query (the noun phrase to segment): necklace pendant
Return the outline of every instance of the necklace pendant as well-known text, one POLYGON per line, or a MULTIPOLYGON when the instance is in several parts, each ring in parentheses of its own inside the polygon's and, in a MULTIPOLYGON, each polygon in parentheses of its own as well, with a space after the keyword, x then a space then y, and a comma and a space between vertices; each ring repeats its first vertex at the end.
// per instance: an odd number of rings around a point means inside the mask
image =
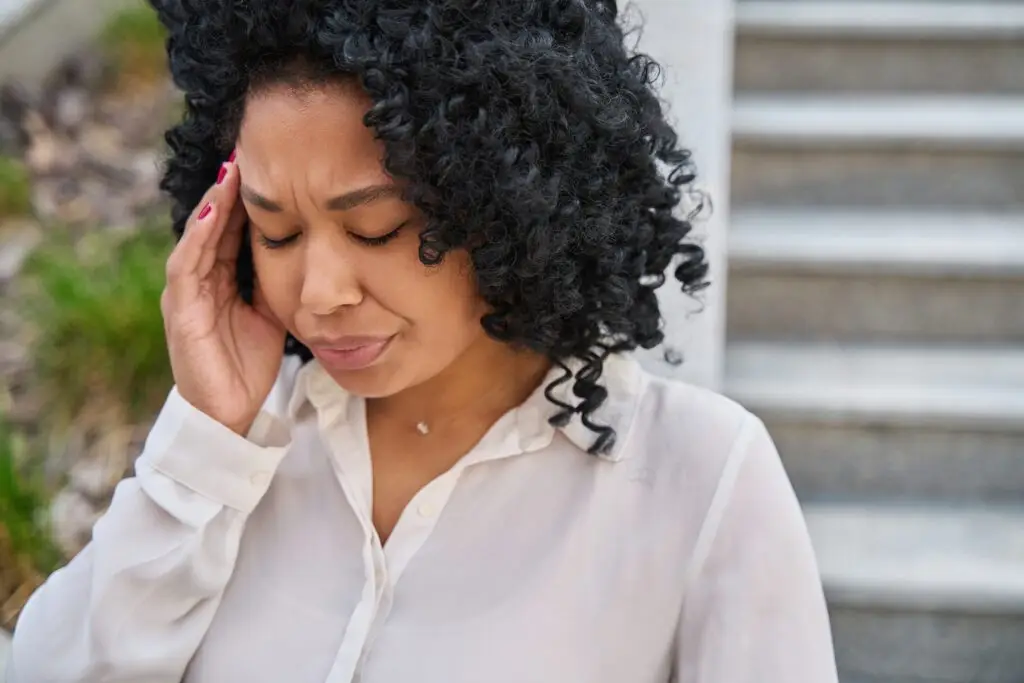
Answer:
POLYGON ((428 435, 430 431, 428 426, 426 422, 420 421, 416 426, 416 430, 422 435, 428 435))

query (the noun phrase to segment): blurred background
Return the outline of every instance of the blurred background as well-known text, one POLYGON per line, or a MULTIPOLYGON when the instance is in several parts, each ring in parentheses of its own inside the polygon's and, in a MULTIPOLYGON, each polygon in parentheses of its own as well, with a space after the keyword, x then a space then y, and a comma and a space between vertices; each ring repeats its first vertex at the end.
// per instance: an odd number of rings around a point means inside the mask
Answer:
MULTIPOLYGON (((1024 683, 1024 0, 636 0, 625 13, 649 24, 638 40, 666 66, 666 94, 716 204, 705 235, 718 278, 702 315, 672 314, 683 302, 665 294, 671 344, 649 366, 717 388, 744 403, 768 423, 805 509, 829 599, 842 683, 1024 683)), ((161 30, 150 12, 134 0, 0 0, 0 672, 7 638, 30 591, 83 547, 119 479, 126 475, 171 384, 158 301, 171 240, 166 206, 158 190, 164 129, 181 115, 181 98, 167 79, 161 30)))

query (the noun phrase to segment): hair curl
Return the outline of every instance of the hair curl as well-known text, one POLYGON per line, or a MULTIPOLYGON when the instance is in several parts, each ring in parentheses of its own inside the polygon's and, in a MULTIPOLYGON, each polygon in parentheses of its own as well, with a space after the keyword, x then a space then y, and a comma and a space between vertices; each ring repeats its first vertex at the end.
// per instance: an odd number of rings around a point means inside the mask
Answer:
MULTIPOLYGON (((547 397, 561 409, 551 422, 562 425, 577 414, 597 436, 590 452, 608 451, 615 440, 614 429, 592 422, 593 413, 608 396, 599 380, 608 354, 658 346, 663 339, 656 291, 670 265, 683 290, 692 295, 706 285, 707 267, 703 248, 687 240, 694 213, 679 217, 676 210, 695 180, 691 157, 666 119, 654 88, 661 69, 649 56, 630 52, 612 0, 150 0, 168 31, 170 71, 186 99, 185 117, 165 136, 172 152, 161 187, 173 198, 172 219, 178 237, 232 147, 248 92, 280 81, 302 87, 348 77, 361 84, 373 102, 364 122, 384 144, 386 171, 409 182, 411 199, 429 219, 421 238, 420 259, 425 265, 438 264, 451 249, 466 249, 471 256, 479 291, 492 310, 480 322, 491 337, 544 353, 565 373, 547 389, 547 397), (556 400, 552 389, 571 380, 578 405, 556 400), (575 376, 566 362, 583 361, 575 376)), ((252 255, 243 251, 239 263, 239 285, 244 296, 252 296, 252 255)), ((310 355, 295 339, 289 339, 287 352, 310 355)))

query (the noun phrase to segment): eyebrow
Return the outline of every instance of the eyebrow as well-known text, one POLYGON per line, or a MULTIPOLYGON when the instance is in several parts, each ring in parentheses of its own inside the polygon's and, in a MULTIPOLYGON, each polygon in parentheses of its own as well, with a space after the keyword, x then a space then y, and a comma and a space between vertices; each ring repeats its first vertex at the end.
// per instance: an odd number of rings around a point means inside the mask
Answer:
MULTIPOLYGON (((403 189, 397 184, 379 184, 365 187, 334 197, 327 201, 325 205, 326 209, 332 211, 344 211, 383 199, 403 196, 403 189)), ((278 203, 262 195, 243 183, 240 187, 240 193, 245 200, 263 210, 275 213, 280 213, 284 211, 283 207, 278 203)))

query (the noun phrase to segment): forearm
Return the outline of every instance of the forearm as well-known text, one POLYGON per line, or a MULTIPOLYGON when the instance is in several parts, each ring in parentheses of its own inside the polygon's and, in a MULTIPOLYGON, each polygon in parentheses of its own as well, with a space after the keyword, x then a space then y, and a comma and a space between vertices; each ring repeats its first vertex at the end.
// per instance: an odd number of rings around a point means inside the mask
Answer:
POLYGON ((135 477, 120 483, 107 514, 97 523, 91 544, 65 568, 53 574, 28 602, 15 634, 9 679, 11 683, 179 682, 207 630, 232 572, 247 517, 264 493, 284 449, 260 447, 215 424, 172 393, 137 465, 135 477))

